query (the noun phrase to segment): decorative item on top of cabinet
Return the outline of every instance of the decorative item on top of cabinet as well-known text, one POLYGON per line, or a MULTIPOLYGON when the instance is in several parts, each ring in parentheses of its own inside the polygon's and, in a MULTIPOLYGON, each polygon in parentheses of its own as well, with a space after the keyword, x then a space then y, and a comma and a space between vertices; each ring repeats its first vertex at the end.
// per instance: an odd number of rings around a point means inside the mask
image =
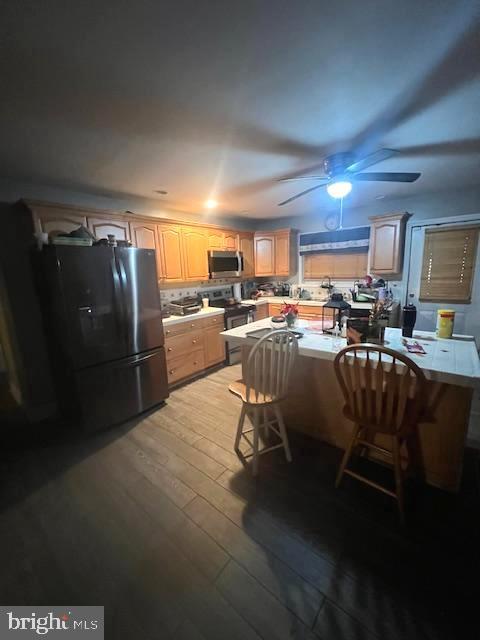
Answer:
POLYGON ((125 241, 130 240, 130 233, 128 220, 98 217, 90 217, 89 215, 87 221, 89 230, 94 234, 97 239, 107 238, 110 235, 114 235, 116 240, 121 240, 125 241))
POLYGON ((162 281, 170 283, 182 282, 185 280, 182 241, 182 230, 181 226, 167 223, 165 224, 157 224, 157 228, 158 246, 160 255, 159 260, 159 276, 162 281))
POLYGON ((194 281, 207 280, 209 276, 208 267, 207 247, 208 242, 206 229, 184 226, 182 229, 183 253, 184 259, 184 274, 185 280, 190 280, 194 281))
POLYGON ((370 252, 370 271, 375 274, 392 276, 401 274, 403 263, 403 255, 406 223, 411 214, 405 213, 392 214, 381 216, 370 216, 372 222, 371 229, 370 252))
POLYGON ((246 277, 255 276, 254 253, 254 248, 253 233, 244 232, 240 232, 238 242, 239 246, 239 250, 243 256, 243 276, 246 277))

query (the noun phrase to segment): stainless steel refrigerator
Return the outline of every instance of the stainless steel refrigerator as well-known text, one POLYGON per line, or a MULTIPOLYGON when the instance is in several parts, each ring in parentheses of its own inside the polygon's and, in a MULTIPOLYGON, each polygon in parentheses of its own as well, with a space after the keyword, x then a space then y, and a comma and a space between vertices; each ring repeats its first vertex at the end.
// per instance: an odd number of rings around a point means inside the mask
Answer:
POLYGON ((41 296, 57 389, 58 401, 63 413, 78 418, 87 429, 97 429, 125 421, 162 402, 168 397, 168 387, 162 321, 154 250, 132 248, 48 246, 41 253, 41 296))

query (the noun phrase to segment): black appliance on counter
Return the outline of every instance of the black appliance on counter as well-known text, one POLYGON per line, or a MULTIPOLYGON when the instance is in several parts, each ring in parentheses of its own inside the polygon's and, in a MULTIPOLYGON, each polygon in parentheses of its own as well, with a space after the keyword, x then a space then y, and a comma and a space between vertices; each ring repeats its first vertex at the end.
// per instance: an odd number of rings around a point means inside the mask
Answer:
MULTIPOLYGON (((254 314, 256 309, 255 305, 238 303, 234 300, 233 295, 232 286, 224 289, 207 290, 198 294, 200 298, 208 297, 210 306, 224 309, 224 325, 226 330, 232 329, 239 326, 253 322, 255 318, 254 314)), ((230 345, 227 340, 226 345, 226 358, 227 364, 231 365, 240 362, 241 356, 240 357, 241 347, 230 345)))
POLYGON ((274 295, 277 296, 289 297, 290 295, 290 284, 288 283, 278 283, 274 289, 274 295))
POLYGON ((171 301, 168 306, 168 310, 171 315, 180 315, 180 316, 193 314, 199 312, 202 307, 201 299, 200 301, 197 296, 186 296, 176 300, 171 301))
POLYGON ((163 402, 168 396, 168 386, 162 320, 154 251, 134 248, 50 246, 44 248, 38 256, 40 294, 56 384, 59 407, 63 415, 78 419, 87 430, 95 430, 125 421, 163 402))

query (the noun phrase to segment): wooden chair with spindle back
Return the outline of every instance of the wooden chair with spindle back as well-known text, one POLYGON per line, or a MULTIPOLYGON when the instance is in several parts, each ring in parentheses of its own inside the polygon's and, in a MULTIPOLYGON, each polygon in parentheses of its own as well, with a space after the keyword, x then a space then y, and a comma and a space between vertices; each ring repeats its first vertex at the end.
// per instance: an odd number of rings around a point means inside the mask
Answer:
POLYGON ((270 333, 261 338, 249 353, 244 370, 244 379, 232 383, 229 387, 230 391, 242 399, 242 408, 238 423, 234 447, 236 452, 245 458, 252 457, 252 470, 254 476, 258 473, 259 455, 280 447, 284 448, 287 461, 291 462, 291 454, 284 422, 279 404, 287 395, 293 365, 298 354, 298 340, 290 331, 282 329, 270 333), (280 443, 259 450, 259 435, 262 427, 267 434, 270 430, 280 438, 280 443), (252 448, 252 453, 245 455, 240 453, 239 447, 242 436, 252 448), (250 416, 253 428, 243 430, 246 414, 250 416), (253 432, 253 443, 249 440, 246 434, 253 432), (269 419, 269 411, 274 413, 269 419))
POLYGON ((345 400, 344 415, 355 424, 352 436, 341 462, 336 481, 337 488, 345 473, 383 492, 397 500, 401 521, 404 522, 404 505, 403 476, 400 453, 401 445, 415 434, 425 399, 426 379, 421 369, 408 357, 394 350, 378 345, 364 343, 348 346, 338 353, 334 361, 334 368, 345 400), (370 449, 393 461, 395 480, 395 492, 347 468, 348 463, 357 445, 361 446, 364 452, 370 449), (374 443, 376 433, 391 436, 392 449, 389 450, 374 443))

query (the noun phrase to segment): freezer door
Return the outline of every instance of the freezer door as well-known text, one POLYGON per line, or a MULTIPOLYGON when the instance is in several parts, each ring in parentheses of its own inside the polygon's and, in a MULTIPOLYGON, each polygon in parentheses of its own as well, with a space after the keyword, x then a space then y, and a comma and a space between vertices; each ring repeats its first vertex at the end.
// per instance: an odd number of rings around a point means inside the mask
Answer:
POLYGON ((154 250, 130 248, 117 248, 115 251, 117 267, 120 279, 122 294, 122 303, 125 310, 125 322, 124 329, 128 355, 139 353, 164 345, 164 338, 158 284, 156 270, 156 259, 154 250))
POLYGON ((117 272, 113 249, 106 247, 67 247, 55 247, 55 260, 50 263, 55 270, 54 278, 58 280, 62 300, 55 300, 56 324, 61 326, 57 333, 62 341, 62 348, 74 370, 108 361, 120 359, 127 356, 127 348, 124 329, 124 309, 122 304, 120 276, 117 272))
POLYGON ((165 352, 163 347, 156 350, 119 361, 81 371, 76 373, 76 389, 84 427, 88 430, 96 430, 125 421, 159 404, 168 397, 168 387, 165 352))

